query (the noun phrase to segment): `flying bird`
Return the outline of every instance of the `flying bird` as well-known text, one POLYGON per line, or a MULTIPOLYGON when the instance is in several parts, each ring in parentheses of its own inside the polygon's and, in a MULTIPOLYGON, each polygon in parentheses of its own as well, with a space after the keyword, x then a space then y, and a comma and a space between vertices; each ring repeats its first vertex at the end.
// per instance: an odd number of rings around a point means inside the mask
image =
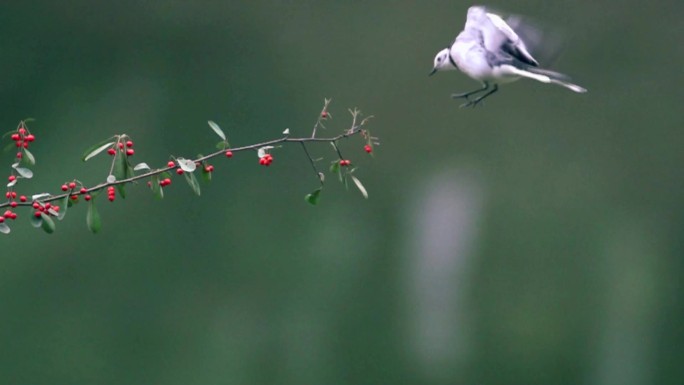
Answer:
MULTIPOLYGON (((545 83, 557 84, 578 93, 588 92, 585 88, 572 83, 567 75, 539 67, 539 62, 533 57, 521 35, 534 28, 525 24, 520 17, 512 16, 505 20, 500 16, 490 12, 483 6, 472 6, 468 10, 465 26, 450 46, 438 52, 434 60, 434 67, 430 75, 438 71, 458 69, 470 77, 481 82, 482 87, 469 92, 452 94, 452 98, 457 99, 463 98, 467 101, 460 107, 475 106, 487 97, 498 91, 499 84, 509 83, 522 77, 536 80, 545 83)), ((528 44, 536 43, 528 40, 528 44)))

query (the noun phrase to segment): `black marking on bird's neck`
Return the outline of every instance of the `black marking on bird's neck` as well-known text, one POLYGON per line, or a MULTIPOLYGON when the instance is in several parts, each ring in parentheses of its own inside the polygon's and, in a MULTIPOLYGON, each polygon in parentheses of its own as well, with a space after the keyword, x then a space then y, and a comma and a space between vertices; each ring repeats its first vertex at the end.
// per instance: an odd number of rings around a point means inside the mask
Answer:
POLYGON ((448 52, 448 57, 450 62, 454 67, 458 69, 458 66, 453 58, 451 54, 451 49, 449 49, 448 52))

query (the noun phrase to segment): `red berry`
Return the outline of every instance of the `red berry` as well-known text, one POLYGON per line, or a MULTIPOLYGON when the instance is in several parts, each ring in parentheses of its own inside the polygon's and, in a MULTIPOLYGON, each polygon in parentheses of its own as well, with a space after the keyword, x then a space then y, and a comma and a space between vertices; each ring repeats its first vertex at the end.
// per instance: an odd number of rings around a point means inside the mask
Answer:
POLYGON ((26 133, 26 129, 22 127, 20 129, 19 127, 19 131, 18 129, 20 135, 24 136, 26 133))
POLYGON ((12 175, 10 175, 8 179, 11 183, 12 182, 16 180, 16 176, 12 175))
POLYGON ((323 111, 321 114, 321 117, 322 119, 326 119, 328 116, 329 115, 327 111, 323 111))
POLYGON ((12 198, 16 198, 17 197, 17 193, 13 191, 12 193, 11 191, 11 196, 12 198))
POLYGON ((90 201, 92 197, 90 197, 92 196, 88 194, 87 195, 86 194, 84 198, 86 201, 90 201))
POLYGON ((63 191, 67 191, 69 189, 67 185, 65 184, 61 186, 61 190, 63 191))
POLYGON ((70 182, 68 185, 69 189, 74 189, 76 187, 76 183, 74 182, 70 182))
POLYGON ((370 153, 373 151, 372 146, 367 144, 367 145, 364 146, 364 148, 365 152, 370 153))
POLYGON ((342 159, 342 161, 341 159, 339 163, 340 165, 341 166, 348 166, 352 163, 351 162, 350 160, 342 159))
POLYGON ((32 206, 34 209, 38 209, 42 207, 38 202, 34 202, 32 205, 32 206))
POLYGON ((116 150, 112 148, 111 148, 107 150, 107 153, 110 155, 114 155, 116 154, 116 150))
POLYGON ((19 148, 22 147, 23 143, 23 141, 16 141, 15 144, 15 146, 19 148))
POLYGON ((167 166, 171 168, 174 167, 175 167, 175 163, 173 161, 169 161, 167 164, 167 166))
POLYGON ((164 185, 170 185, 171 183, 171 179, 169 178, 167 178, 162 181, 166 184, 164 185))
POLYGON ((118 142, 117 145, 119 149, 123 149, 124 148, 124 144, 122 142, 118 142))
POLYGON ((26 136, 26 140, 30 142, 33 142, 35 140, 35 136, 32 134, 30 134, 26 136))
POLYGON ((55 206, 57 205, 53 206, 52 205, 51 209, 56 212, 59 212, 60 208, 60 206, 55 206))
POLYGON ((23 155, 22 156, 22 152, 18 152, 16 155, 17 160, 18 159, 21 159, 23 155))
POLYGON ((16 208, 18 204, 16 201, 12 201, 10 204, 10 205, 12 208, 16 208))
POLYGON ((11 210, 6 210, 3 215, 6 218, 11 218, 12 212, 11 210))
POLYGON ((80 190, 80 194, 85 194, 87 193, 87 189, 84 187, 83 186, 80 190))
POLYGON ((14 141, 16 141, 20 140, 20 135, 17 133, 11 135, 11 139, 14 141))
POLYGON ((27 197, 23 195, 19 197, 19 198, 21 202, 25 202, 27 201, 27 197))
POLYGON ((73 201, 77 201, 78 199, 78 195, 73 195, 69 198, 73 201))
POLYGON ((25 141, 23 143, 23 148, 28 148, 29 146, 29 142, 25 141))
POLYGON ((134 155, 134 150, 130 148, 126 150, 126 154, 127 156, 131 156, 134 155))
POLYGON ((233 152, 231 151, 226 151, 225 156, 229 158, 231 158, 233 156, 233 152))
POLYGON ((205 167, 205 171, 209 173, 212 172, 213 172, 214 169, 213 165, 209 165, 205 167))
POLYGON ((109 201, 112 202, 115 200, 115 196, 113 195, 109 195, 108 198, 109 201))
POLYGON ((35 210, 34 215, 36 218, 40 218, 42 214, 42 212, 40 211, 36 211, 35 210))
POLYGON ((184 170, 180 168, 178 168, 177 170, 176 168, 176 172, 178 175, 182 175, 184 172, 184 170))
POLYGON ((11 213, 10 218, 13 220, 17 218, 18 215, 16 213, 12 212, 11 213))
POLYGON ((0 217, 0 223, 3 223, 5 220, 5 218, 1 216, 0 217))
POLYGON ((9 192, 6 192, 6 198, 10 199, 11 197, 11 192, 7 191, 9 192))
POLYGON ((130 148, 131 147, 133 147, 134 143, 130 140, 129 139, 126 143, 126 146, 130 148))
POLYGON ((46 210, 50 210, 48 209, 52 208, 51 202, 50 204, 49 202, 45 204, 44 209, 46 210))

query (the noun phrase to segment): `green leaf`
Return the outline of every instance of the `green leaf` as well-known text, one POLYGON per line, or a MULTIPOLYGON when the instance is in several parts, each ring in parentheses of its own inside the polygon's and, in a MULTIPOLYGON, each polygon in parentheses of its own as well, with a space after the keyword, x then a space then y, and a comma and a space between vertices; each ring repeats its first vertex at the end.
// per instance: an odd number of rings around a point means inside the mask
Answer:
POLYGON ((200 187, 198 182, 194 174, 194 173, 187 172, 183 174, 187 182, 190 186, 195 194, 199 196, 200 196, 200 187))
POLYGON ((214 122, 210 120, 208 123, 212 130, 224 141, 226 141, 226 137, 224 133, 220 127, 214 122))
POLYGON ((7 224, 3 222, 4 223, 0 223, 0 233, 6 234, 10 233, 10 228, 7 224))
POLYGON ((88 205, 87 215, 86 220, 89 230, 95 234, 99 232, 101 228, 101 219, 95 205, 95 201, 91 200, 88 205))
POLYGON ((151 178, 151 186, 150 186, 155 197, 159 199, 163 199, 164 195, 163 189, 160 185, 160 176, 158 175, 153 175, 151 178))
MULTIPOLYGON (((126 179, 127 167, 127 163, 125 157, 118 153, 114 161, 114 165, 113 174, 117 181, 121 180, 126 179)), ((125 191, 125 183, 115 185, 118 191, 120 196, 125 199, 126 194, 125 191)))
POLYGON ((212 173, 207 171, 203 169, 202 170, 201 174, 203 181, 208 183, 211 182, 212 177, 212 173))
POLYGON ((320 198, 320 194, 322 190, 322 188, 318 188, 311 193, 305 196, 305 200, 312 205, 316 205, 319 202, 320 198))
POLYGON ((350 176, 352 180, 363 196, 364 198, 368 199, 368 195, 367 191, 359 179, 358 179, 352 175, 350 175, 350 176))
POLYGON ((61 220, 65 217, 67 210, 67 208, 71 206, 69 203, 70 203, 69 195, 66 195, 65 197, 61 199, 59 203, 60 209, 60 210, 61 211, 57 212, 57 217, 60 221, 61 220))
POLYGON ((41 213, 41 217, 42 221, 41 226, 44 231, 49 234, 52 234, 55 230, 55 224, 53 220, 47 215, 43 213, 41 213))
POLYGON ((333 161, 335 162, 331 163, 330 170, 331 173, 339 173, 340 167, 339 161, 333 161))
POLYGON ((114 137, 111 137, 94 145, 88 148, 84 153, 82 157, 82 161, 84 162, 97 155, 106 149, 112 146, 116 142, 113 141, 114 137))
POLYGON ((34 156, 28 149, 24 148, 22 150, 24 154, 23 159, 25 163, 32 166, 35 165, 36 161, 34 156))
POLYGON ((33 173, 30 169, 22 167, 14 167, 14 168, 17 172, 20 175, 24 178, 29 179, 33 177, 33 173))

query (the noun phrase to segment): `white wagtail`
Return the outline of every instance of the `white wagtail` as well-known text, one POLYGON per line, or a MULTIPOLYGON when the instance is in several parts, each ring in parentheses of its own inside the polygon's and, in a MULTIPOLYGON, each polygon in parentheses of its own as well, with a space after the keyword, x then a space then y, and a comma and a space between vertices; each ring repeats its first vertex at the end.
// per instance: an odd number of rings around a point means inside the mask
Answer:
POLYGON ((440 70, 459 70, 475 80, 479 80, 483 87, 473 91, 457 94, 452 94, 452 98, 463 98, 467 101, 461 107, 475 106, 484 99, 498 90, 498 84, 511 82, 523 77, 529 78, 545 83, 557 84, 579 93, 585 93, 586 89, 569 82, 570 78, 563 74, 540 68, 538 62, 529 52, 524 42, 511 25, 520 30, 526 27, 518 17, 512 17, 508 19, 508 23, 498 15, 488 12, 486 8, 481 6, 473 6, 469 8, 464 29, 456 38, 451 46, 440 51, 434 59, 434 66, 430 76, 440 70), (471 96, 481 93, 485 93, 471 100, 471 96))

